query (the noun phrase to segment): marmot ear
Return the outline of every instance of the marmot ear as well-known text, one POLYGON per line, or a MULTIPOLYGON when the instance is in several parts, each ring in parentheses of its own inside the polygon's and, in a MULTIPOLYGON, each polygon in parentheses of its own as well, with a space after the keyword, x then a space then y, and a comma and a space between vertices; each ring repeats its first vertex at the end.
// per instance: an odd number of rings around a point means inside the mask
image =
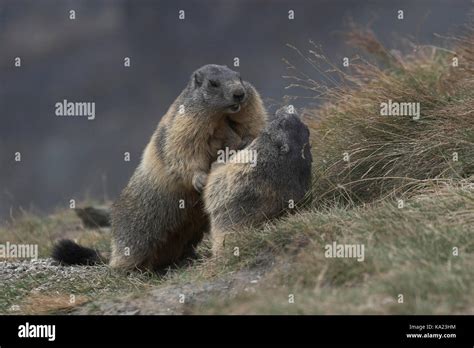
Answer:
POLYGON ((203 82, 203 78, 202 73, 199 72, 195 72, 193 77, 194 83, 194 84, 196 88, 201 86, 203 82))
POLYGON ((281 154, 285 154, 289 152, 289 145, 286 143, 282 143, 280 146, 280 152, 281 154))
POLYGON ((281 134, 277 134, 272 136, 272 140, 275 145, 278 149, 278 153, 281 154, 285 154, 289 152, 290 148, 290 147, 287 140, 285 136, 281 134))

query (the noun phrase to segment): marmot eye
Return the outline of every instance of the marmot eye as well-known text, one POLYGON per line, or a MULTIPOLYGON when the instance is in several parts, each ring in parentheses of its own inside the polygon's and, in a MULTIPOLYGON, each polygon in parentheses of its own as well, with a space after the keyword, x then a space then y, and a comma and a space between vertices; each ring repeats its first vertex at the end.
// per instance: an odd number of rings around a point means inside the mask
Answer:
POLYGON ((219 87, 219 85, 220 85, 218 81, 213 80, 209 80, 209 82, 210 86, 215 87, 219 87))

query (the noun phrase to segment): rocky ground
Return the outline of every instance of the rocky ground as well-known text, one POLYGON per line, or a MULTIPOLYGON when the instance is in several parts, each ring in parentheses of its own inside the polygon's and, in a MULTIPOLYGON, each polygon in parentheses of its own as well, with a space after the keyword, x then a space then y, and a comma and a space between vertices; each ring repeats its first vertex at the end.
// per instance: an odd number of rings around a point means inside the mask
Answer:
MULTIPOLYGON (((211 281, 189 282, 152 287, 138 292, 133 292, 120 297, 103 297, 95 301, 85 301, 77 306, 58 306, 57 310, 66 309, 69 314, 103 314, 107 315, 118 314, 130 315, 143 314, 186 314, 191 312, 191 308, 198 307, 216 297, 223 298, 231 298, 242 292, 254 292, 255 288, 266 271, 266 267, 262 267, 249 270, 242 270, 230 273, 225 276, 217 278, 211 281)), ((64 266, 49 258, 26 261, 0 261, 0 284, 16 284, 33 280, 48 278, 47 282, 38 283, 36 287, 29 290, 29 295, 35 298, 36 294, 54 293, 58 292, 58 284, 84 282, 101 274, 105 276, 111 271, 105 265, 95 266, 64 266)), ((24 310, 21 305, 13 305, 7 310, 12 314, 23 314, 24 310)))

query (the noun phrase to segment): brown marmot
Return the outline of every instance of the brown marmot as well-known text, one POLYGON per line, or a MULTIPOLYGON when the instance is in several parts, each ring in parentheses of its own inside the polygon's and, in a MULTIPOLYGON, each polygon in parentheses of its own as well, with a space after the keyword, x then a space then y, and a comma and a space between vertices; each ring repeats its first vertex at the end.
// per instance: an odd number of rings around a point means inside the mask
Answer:
POLYGON ((237 231, 245 226, 256 226, 267 220, 278 216, 286 210, 301 202, 310 188, 312 155, 310 149, 308 128, 302 123, 297 115, 288 113, 286 108, 282 108, 276 113, 275 117, 258 137, 244 149, 239 151, 230 158, 226 164, 214 164, 208 178, 208 182, 204 190, 204 199, 205 209, 209 214, 211 222, 211 236, 213 254, 217 255, 223 246, 226 234, 237 231))
MULTIPOLYGON (((266 124, 266 112, 259 94, 251 84, 241 79, 239 74, 225 66, 215 65, 206 65, 195 71, 186 87, 163 116, 144 151, 141 162, 135 171, 128 184, 114 204, 111 211, 112 243, 111 267, 128 270, 133 268, 148 269, 159 269, 175 263, 193 251, 208 227, 208 216, 204 211, 200 193, 205 185, 211 164, 217 158, 217 151, 227 146, 232 149, 242 147, 256 137, 266 124)), ((101 259, 99 254, 90 249, 82 247, 68 240, 58 242, 53 251, 53 258, 67 264, 88 264, 97 262, 101 259)))

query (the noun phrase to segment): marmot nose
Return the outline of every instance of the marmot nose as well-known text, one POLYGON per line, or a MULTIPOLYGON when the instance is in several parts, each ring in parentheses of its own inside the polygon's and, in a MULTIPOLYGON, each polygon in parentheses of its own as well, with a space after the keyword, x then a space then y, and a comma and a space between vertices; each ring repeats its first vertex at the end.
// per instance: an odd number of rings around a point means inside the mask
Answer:
POLYGON ((234 90, 233 97, 236 102, 240 102, 244 99, 245 95, 245 94, 244 90, 240 89, 235 91, 234 90))

